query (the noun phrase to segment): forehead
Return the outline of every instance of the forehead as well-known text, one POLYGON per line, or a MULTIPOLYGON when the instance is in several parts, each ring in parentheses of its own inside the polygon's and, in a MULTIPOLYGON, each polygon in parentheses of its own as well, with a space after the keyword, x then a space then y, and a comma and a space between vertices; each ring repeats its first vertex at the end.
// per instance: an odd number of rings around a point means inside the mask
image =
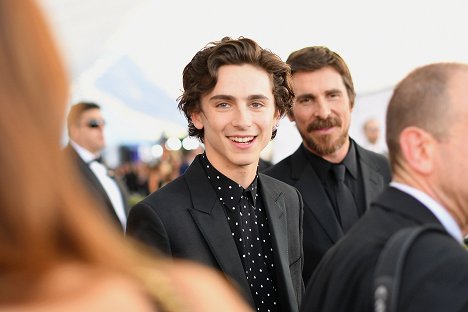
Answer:
POLYGON ((310 92, 313 90, 317 92, 326 91, 332 89, 336 89, 345 90, 346 88, 342 78, 340 74, 333 68, 329 66, 327 66, 320 69, 313 71, 309 71, 297 72, 293 74, 292 78, 293 86, 296 92, 310 92))
POLYGON ((97 119, 102 118, 102 115, 100 109, 94 108, 93 109, 89 109, 81 113, 81 119, 87 120, 90 119, 97 119))
POLYGON ((272 89, 273 87, 271 75, 261 68, 248 64, 241 65, 223 65, 218 70, 218 77, 216 85, 208 95, 210 96, 218 94, 223 94, 241 98, 252 95, 263 95, 272 98, 272 89))
POLYGON ((378 128, 379 124, 376 120, 371 120, 367 122, 365 126, 369 129, 378 128))

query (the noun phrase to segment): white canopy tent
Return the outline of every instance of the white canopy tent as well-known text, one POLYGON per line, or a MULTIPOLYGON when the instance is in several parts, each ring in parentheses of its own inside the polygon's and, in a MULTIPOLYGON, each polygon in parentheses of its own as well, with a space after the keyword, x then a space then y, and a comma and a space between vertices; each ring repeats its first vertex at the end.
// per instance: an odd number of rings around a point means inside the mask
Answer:
MULTIPOLYGON (((49 14, 69 67, 73 83, 72 101, 86 99, 99 101, 107 112, 112 112, 108 129, 113 143, 117 144, 121 140, 143 140, 157 136, 163 131, 179 134, 185 131, 185 121, 176 108, 176 100, 182 89, 181 74, 184 67, 195 53, 209 42, 227 36, 235 37, 243 36, 252 38, 284 59, 294 50, 311 45, 325 45, 337 52, 346 60, 352 72, 358 96, 353 114, 351 133, 358 141, 362 138, 362 121, 372 115, 384 122, 385 109, 392 87, 413 68, 430 62, 447 61, 468 62, 468 42, 465 38, 468 24, 465 14, 468 10, 468 2, 462 0, 388 1, 357 0, 353 1, 265 1, 221 1, 91 0, 40 0, 49 14), (118 120, 118 128, 111 127, 118 120)), ((285 119, 281 124, 277 138, 272 145, 274 162, 296 149, 299 139, 292 125, 285 119)))

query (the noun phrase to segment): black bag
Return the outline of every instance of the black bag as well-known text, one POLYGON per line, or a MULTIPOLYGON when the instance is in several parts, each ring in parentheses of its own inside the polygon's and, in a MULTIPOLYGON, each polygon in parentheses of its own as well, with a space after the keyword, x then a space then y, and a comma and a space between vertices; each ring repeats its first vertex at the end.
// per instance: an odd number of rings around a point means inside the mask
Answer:
POLYGON ((437 232, 447 235, 446 230, 439 225, 432 224, 428 225, 406 228, 400 230, 393 234, 385 245, 379 257, 374 275, 374 312, 397 312, 399 286, 404 264, 409 250, 416 239, 427 232, 437 232))

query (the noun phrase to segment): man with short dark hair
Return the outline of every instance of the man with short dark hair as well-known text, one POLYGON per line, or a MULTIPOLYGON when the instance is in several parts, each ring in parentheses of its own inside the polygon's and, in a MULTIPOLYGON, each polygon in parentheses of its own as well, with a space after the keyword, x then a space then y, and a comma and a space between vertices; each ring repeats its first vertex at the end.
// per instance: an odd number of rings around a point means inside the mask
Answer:
POLYGON ((76 162, 78 170, 82 173, 83 181, 87 186, 96 199, 102 203, 106 213, 114 223, 118 225, 121 230, 125 229, 127 214, 127 204, 126 191, 122 183, 116 180, 114 176, 109 172, 102 159, 101 153, 105 146, 104 128, 105 124, 101 111, 100 106, 95 103, 89 102, 81 102, 71 106, 67 119, 67 127, 70 140, 65 150, 72 158, 76 162))
POLYGON ((348 134, 355 97, 353 82, 347 65, 338 54, 322 46, 305 47, 290 54, 286 62, 291 66, 293 88, 295 95, 295 102, 289 116, 296 126, 302 138, 302 143, 294 153, 264 172, 297 188, 301 193, 305 204, 304 211, 304 264, 303 277, 306 284, 316 266, 325 252, 342 237, 367 210, 370 202, 379 194, 390 180, 390 169, 386 158, 363 148, 350 138, 348 134))

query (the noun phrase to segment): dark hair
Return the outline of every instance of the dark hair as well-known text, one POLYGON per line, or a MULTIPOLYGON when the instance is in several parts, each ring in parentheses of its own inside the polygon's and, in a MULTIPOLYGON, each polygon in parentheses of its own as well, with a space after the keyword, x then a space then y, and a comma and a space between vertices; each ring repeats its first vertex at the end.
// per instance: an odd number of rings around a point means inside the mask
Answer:
POLYGON ((93 109, 100 109, 99 105, 93 102, 79 102, 71 106, 70 110, 67 117, 67 125, 68 129, 69 129, 71 125, 75 125, 79 122, 82 115, 85 111, 93 109))
POLYGON ((345 85, 350 101, 351 109, 354 105, 356 93, 355 92, 353 82, 349 69, 340 55, 323 46, 312 46, 310 47, 306 47, 291 53, 286 61, 290 65, 292 73, 293 74, 297 72, 316 71, 327 66, 334 68, 341 76, 345 85))
MULTIPOLYGON (((210 43, 204 48, 197 53, 183 70, 183 84, 184 90, 182 95, 178 99, 178 109, 183 112, 188 122, 189 135, 196 137, 203 143, 204 129, 197 129, 194 125, 191 119, 192 113, 200 111, 201 97, 205 94, 213 90, 217 82, 219 68, 224 65, 235 65, 250 64, 262 68, 269 74, 272 79, 273 85, 273 94, 275 101, 276 109, 280 114, 281 117, 288 113, 292 106, 294 95, 291 84, 290 67, 277 56, 277 55, 266 49, 261 48, 256 42, 250 39, 242 37, 233 40, 229 37, 225 37, 220 41, 215 41, 210 43)), ((276 127, 272 133, 272 140, 276 135, 276 127)))

